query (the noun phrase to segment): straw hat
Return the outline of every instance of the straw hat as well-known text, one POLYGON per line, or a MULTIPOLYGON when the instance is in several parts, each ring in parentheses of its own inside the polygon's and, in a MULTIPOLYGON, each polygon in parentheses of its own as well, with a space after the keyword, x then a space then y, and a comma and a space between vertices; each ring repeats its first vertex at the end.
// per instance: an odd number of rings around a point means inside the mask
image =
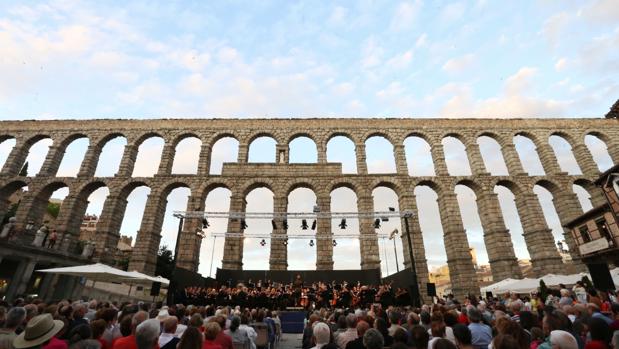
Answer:
POLYGON ((62 321, 53 319, 51 314, 43 314, 34 317, 28 322, 24 331, 14 339, 13 344, 14 348, 20 349, 21 348, 27 348, 39 345, 44 343, 50 339, 64 327, 64 323, 62 321))

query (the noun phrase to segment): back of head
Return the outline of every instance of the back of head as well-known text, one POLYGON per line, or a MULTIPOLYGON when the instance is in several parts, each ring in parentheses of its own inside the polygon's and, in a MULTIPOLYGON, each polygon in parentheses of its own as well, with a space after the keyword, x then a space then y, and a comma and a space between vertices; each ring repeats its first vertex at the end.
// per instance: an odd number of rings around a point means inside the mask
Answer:
POLYGON ((349 328, 356 328, 357 317, 356 315, 351 313, 346 316, 346 326, 349 328))
POLYGON ((392 325, 399 325, 400 320, 401 318, 401 314, 395 311, 391 311, 389 315, 389 320, 392 325))
POLYGON ((198 313, 194 313, 190 318, 189 322, 189 326, 194 327, 199 327, 203 325, 203 320, 202 316, 198 313))
POLYGON ((106 322, 101 319, 97 319, 99 320, 94 320, 90 322, 90 325, 92 333, 92 338, 94 339, 98 339, 102 336, 105 331, 106 327, 106 322))
POLYGON ((368 323, 366 321, 362 321, 362 320, 357 323, 356 331, 357 329, 357 335, 361 338, 370 327, 368 323))
POLYGON ((203 344, 203 337, 199 330, 195 327, 188 327, 184 332, 177 347, 179 349, 201 349, 203 344))
POLYGON ((26 317, 26 309, 23 307, 14 307, 7 313, 4 327, 7 328, 12 329, 17 327, 22 324, 26 317))
POLYGON ((560 349, 579 349, 578 344, 576 340, 573 335, 568 332, 560 330, 555 330, 550 333, 550 342, 553 348, 557 347, 560 349))
POLYGON ((153 319, 149 319, 142 322, 137 326, 136 331, 136 343, 138 349, 152 349, 155 345, 159 336, 160 328, 160 324, 159 320, 153 319))
POLYGON ((72 328, 67 337, 68 339, 68 344, 71 345, 76 343, 80 341, 92 338, 92 332, 90 326, 86 324, 82 324, 72 328))
POLYGON ((472 322, 473 322, 477 323, 481 321, 482 318, 481 313, 478 309, 474 308, 470 308, 467 312, 468 319, 472 322))
POLYGON ((131 321, 132 328, 136 329, 141 323, 149 319, 149 314, 145 311, 139 311, 133 315, 132 318, 132 323, 131 321))
POLYGON ((205 339, 210 340, 214 340, 217 336, 221 330, 221 328, 217 322, 213 321, 210 321, 204 324, 204 333, 205 339))
POLYGON ((318 322, 314 324, 313 329, 313 335, 315 339, 317 345, 323 345, 329 343, 330 339, 330 329, 328 325, 322 322, 318 322))
POLYGON ((231 320, 230 327, 230 331, 235 332, 239 327, 241 322, 239 317, 237 316, 233 316, 231 320))
POLYGON ((374 329, 368 329, 365 333, 363 337, 363 344, 366 349, 382 349, 384 345, 384 339, 382 335, 378 330, 374 329))
POLYGON ((493 339, 492 343, 494 348, 501 349, 521 349, 518 344, 517 340, 510 335, 503 334, 499 334, 493 339))
POLYGON ((471 345, 472 337, 472 335, 470 330, 467 325, 461 324, 457 324, 453 326, 453 333, 456 340, 460 345, 460 346, 471 345))
POLYGON ((407 343, 408 341, 408 336, 406 332, 403 328, 397 328, 394 332, 393 337, 393 341, 396 342, 407 343))
POLYGON ((601 341, 609 344, 612 332, 610 326, 606 322, 606 321, 600 318, 591 317, 588 324, 591 337, 592 340, 597 340, 601 341))
POLYGON ((165 333, 175 333, 178 323, 178 319, 175 317, 168 317, 163 323, 163 329, 165 333))
MULTIPOLYGON (((450 341, 446 339, 442 338, 441 338, 437 340, 436 340, 433 345, 433 349, 457 349, 457 347, 450 341)), ((496 348, 498 349, 502 349, 504 348, 498 347, 496 348)))
POLYGON ((415 325, 411 330, 411 338, 413 346, 417 349, 423 349, 427 348, 428 343, 429 339, 429 335, 427 331, 423 326, 419 325, 415 325))
POLYGON ((100 349, 102 344, 98 341, 93 339, 87 339, 71 344, 70 344, 69 348, 72 349, 100 349))
POLYGON ((347 328, 346 315, 342 314, 337 317, 337 328, 340 329, 345 329, 347 328))

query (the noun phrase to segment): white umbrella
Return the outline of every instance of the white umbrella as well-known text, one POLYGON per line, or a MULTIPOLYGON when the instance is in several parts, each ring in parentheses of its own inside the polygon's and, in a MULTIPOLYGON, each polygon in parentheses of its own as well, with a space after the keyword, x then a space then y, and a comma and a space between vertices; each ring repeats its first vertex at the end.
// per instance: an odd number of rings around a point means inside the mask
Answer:
POLYGON ((155 277, 144 274, 137 271, 132 271, 130 272, 126 272, 131 280, 140 282, 140 281, 144 284, 149 284, 153 282, 159 282, 163 285, 167 285, 169 284, 169 280, 160 276, 155 277))
POLYGON ((96 263, 96 264, 77 266, 46 269, 36 270, 40 272, 83 277, 94 281, 117 282, 122 282, 132 277, 131 274, 122 270, 114 268, 104 264, 96 263))

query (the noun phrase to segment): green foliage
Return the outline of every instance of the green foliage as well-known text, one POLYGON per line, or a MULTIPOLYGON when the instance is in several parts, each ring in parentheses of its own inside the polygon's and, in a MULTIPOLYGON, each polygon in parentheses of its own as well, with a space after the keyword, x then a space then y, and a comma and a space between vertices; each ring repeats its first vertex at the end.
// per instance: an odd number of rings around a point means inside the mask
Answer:
POLYGON ((7 224, 10 218, 15 216, 17 208, 18 208, 19 204, 19 202, 12 204, 11 205, 3 218, 2 225, 7 224))
POLYGON ((128 270, 129 260, 128 258, 124 258, 116 261, 116 267, 117 267, 122 270, 126 271, 128 270))
POLYGON ((28 170, 28 163, 27 160, 21 169, 18 175, 21 176, 27 176, 28 170))
POLYGON ((47 208, 47 213, 54 218, 57 218, 59 213, 60 208, 60 204, 56 203, 49 202, 47 208))
POLYGON ((548 287, 546 285, 543 279, 540 280, 539 292, 541 299, 545 301, 549 293, 548 287))
POLYGON ((173 267, 173 252, 165 245, 160 247, 158 253, 155 274, 170 279, 172 275, 173 267))

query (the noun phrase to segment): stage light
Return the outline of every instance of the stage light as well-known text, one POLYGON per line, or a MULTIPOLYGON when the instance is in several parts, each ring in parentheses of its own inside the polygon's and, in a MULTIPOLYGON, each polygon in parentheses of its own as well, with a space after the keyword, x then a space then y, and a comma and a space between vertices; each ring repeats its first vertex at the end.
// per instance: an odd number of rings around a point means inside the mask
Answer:
POLYGON ((312 238, 309 243, 309 246, 312 247, 314 246, 314 241, 312 238))
POLYGON ((286 230, 288 229, 288 224, 286 219, 284 219, 282 223, 283 225, 283 229, 286 230))
POLYGON ((277 229, 277 225, 275 220, 272 220, 272 229, 275 230, 277 229))
POLYGON ((207 219, 205 218, 203 218, 202 221, 202 228, 205 229, 209 227, 210 225, 207 219))
POLYGON ((390 207, 387 209, 391 212, 395 212, 395 208, 394 207, 390 207))
POLYGON ((340 225, 339 223, 339 227, 342 229, 346 229, 347 228, 347 224, 346 219, 342 219, 340 225))
POLYGON ((265 246, 266 244, 266 243, 265 239, 262 239, 260 243, 261 246, 265 246))
POLYGON ((246 219, 241 219, 241 230, 245 230, 248 226, 245 220, 246 219))
POLYGON ((315 220, 314 219, 311 227, 312 230, 316 230, 317 225, 317 221, 315 220))
POLYGON ((337 243, 335 239, 333 239, 332 243, 334 247, 337 246, 337 243))
POLYGON ((308 224, 306 219, 302 219, 302 223, 301 226, 302 230, 307 230, 308 228, 308 224))
POLYGON ((378 219, 375 219, 374 223, 374 227, 375 229, 379 229, 381 225, 381 219, 377 218, 378 219))
POLYGON ((284 246, 287 246, 288 244, 288 239, 286 239, 282 242, 284 246))

